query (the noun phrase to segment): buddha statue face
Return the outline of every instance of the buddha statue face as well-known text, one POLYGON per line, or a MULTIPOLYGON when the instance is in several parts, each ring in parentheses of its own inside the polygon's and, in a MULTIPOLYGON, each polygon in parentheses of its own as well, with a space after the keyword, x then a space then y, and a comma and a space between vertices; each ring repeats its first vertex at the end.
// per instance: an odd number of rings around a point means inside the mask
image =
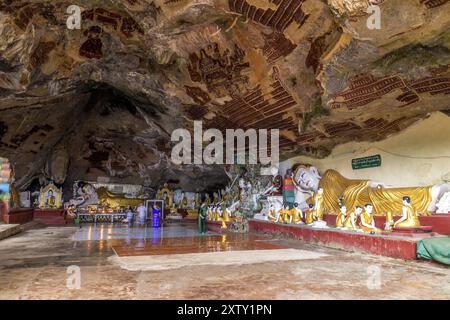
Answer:
POLYGON ((356 207, 355 210, 356 215, 360 215, 362 213, 363 209, 360 207, 356 207))
POLYGON ((314 192, 318 190, 319 184, 321 178, 316 168, 312 166, 308 167, 303 166, 298 168, 295 175, 294 174, 294 178, 297 184, 300 188, 306 192, 307 191, 314 191, 314 192))
POLYGON ((370 215, 371 213, 372 215, 373 210, 373 206, 371 204, 367 204, 365 207, 365 212, 370 215))

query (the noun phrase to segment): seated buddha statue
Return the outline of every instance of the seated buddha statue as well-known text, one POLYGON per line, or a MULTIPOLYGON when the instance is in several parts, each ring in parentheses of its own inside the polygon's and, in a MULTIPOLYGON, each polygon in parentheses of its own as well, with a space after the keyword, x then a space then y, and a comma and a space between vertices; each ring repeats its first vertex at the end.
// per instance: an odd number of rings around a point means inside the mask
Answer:
POLYGON ((340 210, 339 214, 337 215, 336 222, 336 228, 343 228, 344 226, 344 224, 347 218, 347 210, 346 206, 342 204, 340 210))
POLYGON ((356 206, 355 209, 350 212, 345 220, 343 228, 347 229, 348 230, 360 231, 360 229, 357 224, 358 217, 359 217, 363 210, 362 207, 358 206, 356 206))
POLYGON ((56 199, 54 195, 52 190, 49 190, 48 192, 48 196, 46 202, 46 207, 49 208, 55 208, 56 206, 56 199))
POLYGON ((403 214, 401 218, 394 223, 394 228, 419 228, 421 225, 417 214, 417 210, 411 205, 411 201, 410 197, 406 196, 404 196, 402 200, 403 204, 402 211, 403 214))
POLYGON ((275 210, 275 207, 272 205, 271 205, 268 211, 268 221, 272 222, 276 222, 278 219, 278 215, 275 210))
POLYGON ((361 214, 360 218, 360 222, 359 226, 362 231, 368 233, 374 233, 379 232, 381 231, 377 228, 376 228, 374 219, 373 214, 373 205, 371 204, 366 204, 364 208, 364 210, 361 214))
POLYGON ((186 198, 184 191, 181 195, 181 199, 179 203, 179 208, 182 209, 186 209, 188 207, 188 203, 187 196, 186 198))
POLYGON ((298 224, 303 224, 303 220, 302 222, 303 217, 303 213, 301 209, 299 208, 298 203, 294 203, 290 213, 291 219, 291 223, 298 224))
POLYGON ((211 221, 212 219, 212 208, 209 204, 209 206, 207 206, 206 214, 207 220, 211 221))
POLYGON ((310 225, 314 223, 314 212, 315 214, 314 206, 313 204, 309 204, 309 208, 305 213, 305 224, 310 225))
POLYGON ((315 193, 312 199, 314 204, 315 214, 315 216, 319 222, 323 220, 324 210, 324 199, 323 195, 324 191, 322 188, 319 188, 316 194, 315 193))
POLYGON ((230 222, 231 220, 231 213, 229 209, 225 207, 223 207, 222 209, 221 207, 222 216, 222 220, 226 222, 230 222))
POLYGON ((289 206, 286 205, 282 211, 283 217, 282 215, 282 220, 279 222, 290 223, 292 222, 291 209, 290 211, 289 206))

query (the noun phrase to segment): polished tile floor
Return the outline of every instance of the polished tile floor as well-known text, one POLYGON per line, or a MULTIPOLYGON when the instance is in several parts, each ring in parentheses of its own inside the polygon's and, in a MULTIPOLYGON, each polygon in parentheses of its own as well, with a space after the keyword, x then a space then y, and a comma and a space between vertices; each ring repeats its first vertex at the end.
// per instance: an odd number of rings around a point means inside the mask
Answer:
POLYGON ((286 247, 264 241, 269 239, 258 236, 245 234, 223 234, 209 232, 205 235, 199 235, 196 223, 177 223, 167 225, 160 228, 153 228, 150 226, 140 227, 117 224, 84 224, 75 234, 73 238, 77 242, 92 241, 107 242, 108 244, 118 256, 168 255, 173 254, 214 252, 231 251, 256 250, 282 249, 286 247))
POLYGON ((406 261, 336 250, 302 242, 257 234, 224 236, 213 232, 199 237, 195 223, 168 225, 161 229, 127 227, 120 224, 107 224, 94 225, 46 227, 36 226, 17 235, 0 241, 0 299, 314 299, 450 299, 450 269, 444 266, 423 262, 406 261), (80 267, 81 287, 75 290, 68 287, 69 268, 80 267))
MULTIPOLYGON (((102 223, 98 224, 81 224, 81 228, 74 235, 73 240, 78 241, 95 241, 121 239, 151 239, 156 242, 160 239, 166 238, 185 237, 192 237, 199 236, 197 229, 197 225, 194 223, 175 223, 166 225, 159 228, 153 228, 149 225, 142 227, 134 226, 130 227, 126 224, 121 224, 102 223)), ((208 235, 218 234, 209 232, 208 232, 208 235)))

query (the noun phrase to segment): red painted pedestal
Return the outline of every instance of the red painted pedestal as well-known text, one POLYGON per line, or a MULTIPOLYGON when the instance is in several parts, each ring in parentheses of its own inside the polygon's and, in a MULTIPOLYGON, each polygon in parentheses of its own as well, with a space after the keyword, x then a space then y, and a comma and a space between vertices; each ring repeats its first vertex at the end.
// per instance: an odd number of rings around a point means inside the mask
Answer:
POLYGON ((416 260, 416 242, 422 239, 430 237, 435 234, 423 234, 422 237, 404 237, 392 235, 373 235, 362 233, 349 231, 345 231, 333 228, 323 229, 314 228, 303 225, 287 225, 251 219, 249 222, 250 231, 257 232, 267 233, 284 236, 334 248, 355 251, 365 252, 376 255, 380 255, 408 260, 416 260))
POLYGON ((62 225, 67 224, 67 220, 65 218, 65 210, 63 209, 34 209, 34 220, 47 225, 62 225))
POLYGON ((5 223, 10 224, 24 224, 33 220, 33 208, 22 208, 20 209, 14 209, 7 212, 6 211, 2 214, 2 218, 5 223))
MULTIPOLYGON (((423 216, 419 217, 420 222, 422 226, 428 226, 432 228, 432 231, 444 235, 450 235, 450 214, 434 214, 430 216, 423 216)), ((324 219, 329 226, 336 226, 336 215, 325 214, 324 219)), ((386 220, 384 216, 374 216, 375 222, 376 227, 383 229, 386 220)), ((399 217, 395 217, 395 220, 399 219, 399 217)))

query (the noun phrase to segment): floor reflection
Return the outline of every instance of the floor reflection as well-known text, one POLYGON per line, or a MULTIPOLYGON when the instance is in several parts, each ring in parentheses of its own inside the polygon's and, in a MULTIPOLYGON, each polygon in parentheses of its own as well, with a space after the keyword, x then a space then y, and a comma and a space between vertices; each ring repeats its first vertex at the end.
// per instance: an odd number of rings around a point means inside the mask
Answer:
POLYGON ((74 240, 78 242, 89 251, 94 250, 101 254, 112 250, 119 256, 169 255, 174 254, 197 253, 249 250, 282 249, 287 247, 272 243, 264 242, 265 238, 249 234, 222 234, 210 232, 203 236, 199 235, 196 224, 192 223, 177 223, 157 228, 153 228, 149 226, 143 227, 129 227, 125 225, 115 224, 88 224, 84 225, 74 234, 74 240))

